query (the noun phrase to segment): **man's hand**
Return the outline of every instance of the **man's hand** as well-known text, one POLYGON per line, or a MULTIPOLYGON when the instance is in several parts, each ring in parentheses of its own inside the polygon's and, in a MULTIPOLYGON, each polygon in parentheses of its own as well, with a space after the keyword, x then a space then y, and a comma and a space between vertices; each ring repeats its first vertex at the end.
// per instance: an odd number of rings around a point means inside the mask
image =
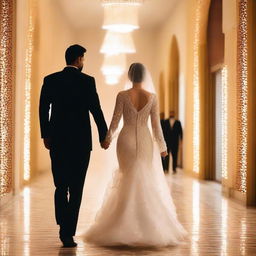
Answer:
POLYGON ((50 150, 51 144, 51 139, 49 138, 44 138, 43 141, 44 141, 44 145, 46 149, 50 150))
POLYGON ((165 152, 161 152, 161 157, 166 157, 168 155, 167 151, 163 151, 165 152))
POLYGON ((108 141, 105 140, 101 142, 101 147, 106 150, 106 148, 107 150, 110 144, 108 141))

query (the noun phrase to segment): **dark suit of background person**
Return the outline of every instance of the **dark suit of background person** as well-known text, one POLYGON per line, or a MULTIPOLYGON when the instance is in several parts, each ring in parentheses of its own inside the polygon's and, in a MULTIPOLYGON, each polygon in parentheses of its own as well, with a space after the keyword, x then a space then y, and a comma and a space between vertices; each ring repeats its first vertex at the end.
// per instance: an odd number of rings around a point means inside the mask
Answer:
MULTIPOLYGON (((172 110, 170 113, 170 118, 166 120, 165 121, 166 141, 168 152, 172 154, 172 158, 173 172, 176 173, 177 163, 178 152, 179 146, 179 142, 180 138, 182 140, 183 135, 182 128, 180 121, 175 119, 174 117, 174 113, 172 110), (173 126, 171 126, 171 121, 173 124, 173 126), (171 120, 172 118, 172 122, 171 120)), ((168 156, 166 158, 167 171, 169 168, 169 153, 168 156)))
MULTIPOLYGON (((161 126, 165 140, 166 142, 166 134, 165 123, 164 114, 162 111, 160 114, 160 120, 161 126)), ((163 168, 164 172, 168 172, 166 157, 161 157, 162 163, 163 168)))
MULTIPOLYGON (((81 72, 82 67, 78 65, 79 69, 75 66, 67 66, 62 71, 46 76, 42 87, 40 99, 40 118, 41 136, 47 144, 50 140, 50 144, 45 146, 50 149, 51 164, 54 182, 56 188, 55 193, 55 213, 57 225, 60 225, 60 238, 64 245, 68 247, 73 247, 77 245, 73 240, 73 236, 75 235, 80 205, 81 203, 84 182, 92 148, 92 139, 89 112, 91 112, 97 125, 100 143, 104 141, 107 131, 107 126, 101 108, 98 95, 96 90, 94 78, 81 72), (51 105, 51 115, 48 114, 51 105)), ((69 48, 75 53, 80 51, 77 44, 68 48, 66 52, 66 57, 69 48)))

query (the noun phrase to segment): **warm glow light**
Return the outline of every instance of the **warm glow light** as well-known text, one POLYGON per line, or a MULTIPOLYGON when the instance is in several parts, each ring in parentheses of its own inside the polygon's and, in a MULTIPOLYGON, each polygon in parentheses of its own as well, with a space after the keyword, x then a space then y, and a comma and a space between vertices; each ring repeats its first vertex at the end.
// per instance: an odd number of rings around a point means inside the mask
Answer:
POLYGON ((13 52, 12 45, 13 45, 12 38, 13 33, 12 28, 13 16, 12 1, 2 0, 0 4, 0 15, 1 19, 0 30, 0 197, 4 195, 10 191, 12 186, 12 87, 13 83, 12 78, 12 56, 13 52))
POLYGON ((101 69, 103 74, 106 75, 115 75, 120 76, 125 72, 126 62, 126 56, 123 54, 119 54, 117 55, 105 55, 104 58, 103 65, 101 69))
POLYGON ((32 62, 33 40, 33 29, 34 31, 32 16, 32 10, 29 17, 29 25, 27 37, 27 47, 26 51, 25 68, 25 103, 24 124, 24 173, 23 177, 26 182, 30 179, 30 115, 31 103, 30 99, 31 93, 31 72, 32 62))
POLYGON ((227 112, 227 104, 228 100, 227 87, 227 77, 228 73, 227 66, 225 66, 222 70, 222 116, 222 122, 221 126, 222 132, 222 178, 228 179, 227 166, 227 160, 228 156, 227 149, 228 145, 227 144, 228 140, 227 125, 228 127, 227 112))
POLYGON ((197 173, 199 173, 200 165, 200 107, 199 76, 199 46, 200 24, 200 10, 201 6, 199 2, 197 5, 196 12, 195 28, 194 35, 194 43, 193 47, 194 53, 194 61, 193 68, 194 66, 193 75, 193 127, 193 171, 197 173))
POLYGON ((248 8, 248 0, 240 0, 239 3, 239 16, 238 39, 238 102, 239 100, 238 109, 238 168, 237 172, 238 172, 236 183, 236 187, 240 192, 246 193, 247 187, 246 188, 247 178, 247 162, 248 146, 247 142, 248 138, 248 71, 248 65, 247 61, 248 57, 248 24, 248 14, 247 16, 248 8))
POLYGON ((200 214, 200 185, 198 181, 193 181, 192 188, 192 219, 193 217, 192 226, 192 232, 191 236, 192 244, 191 243, 192 254, 195 256, 199 255, 198 244, 199 238, 200 214))
POLYGON ((103 74, 106 78, 106 83, 111 85, 116 84, 118 83, 120 78, 123 74, 125 72, 126 62, 126 56, 123 54, 120 54, 116 55, 105 55, 104 58, 103 65, 101 69, 101 70, 103 74))
POLYGON ((130 33, 125 34, 108 31, 105 36, 100 52, 105 54, 112 55, 116 55, 122 53, 134 53, 136 52, 134 44, 132 37, 130 33))
POLYGON ((139 5, 119 4, 107 4, 109 5, 104 5, 104 22, 102 28, 108 30, 116 32, 125 33, 131 32, 134 30, 139 28, 138 23, 138 11, 139 5))
POLYGON ((119 81, 119 77, 114 75, 106 75, 106 83, 109 85, 114 85, 118 83, 119 81))

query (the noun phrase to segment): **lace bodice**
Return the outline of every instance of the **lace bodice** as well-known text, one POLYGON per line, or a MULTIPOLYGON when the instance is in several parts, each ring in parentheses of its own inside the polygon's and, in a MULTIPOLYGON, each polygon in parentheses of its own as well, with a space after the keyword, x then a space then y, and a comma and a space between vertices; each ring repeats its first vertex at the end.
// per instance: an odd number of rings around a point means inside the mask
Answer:
POLYGON ((148 122, 149 116, 151 117, 151 122, 154 139, 157 141, 161 153, 162 152, 166 151, 166 143, 165 143, 160 123, 158 106, 157 99, 155 94, 151 94, 151 95, 147 103, 141 110, 137 111, 133 105, 131 101, 130 97, 127 91, 123 91, 118 94, 116 99, 116 103, 112 119, 107 136, 107 141, 111 141, 120 121, 120 120, 123 115, 123 126, 135 126, 138 128, 147 126, 148 122))

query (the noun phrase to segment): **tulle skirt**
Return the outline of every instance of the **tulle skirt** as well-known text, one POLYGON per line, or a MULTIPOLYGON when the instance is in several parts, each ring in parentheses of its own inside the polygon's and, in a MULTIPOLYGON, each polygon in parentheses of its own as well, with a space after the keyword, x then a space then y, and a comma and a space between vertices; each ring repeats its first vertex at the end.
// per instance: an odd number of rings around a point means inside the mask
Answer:
MULTIPOLYGON (((140 149, 145 149, 139 151, 133 148, 134 144, 132 140, 126 141, 127 137, 125 132, 121 132, 117 144, 117 152, 119 163, 119 169, 115 171, 112 182, 108 187, 104 197, 103 203, 95 218, 94 222, 89 228, 83 236, 85 242, 92 243, 101 246, 118 246, 122 245, 133 246, 148 246, 159 247, 180 244, 184 239, 187 233, 178 220, 175 207, 162 168, 160 155, 157 146, 153 143, 151 137, 144 136, 140 149)), ((138 142, 136 147, 138 150, 138 142)))

